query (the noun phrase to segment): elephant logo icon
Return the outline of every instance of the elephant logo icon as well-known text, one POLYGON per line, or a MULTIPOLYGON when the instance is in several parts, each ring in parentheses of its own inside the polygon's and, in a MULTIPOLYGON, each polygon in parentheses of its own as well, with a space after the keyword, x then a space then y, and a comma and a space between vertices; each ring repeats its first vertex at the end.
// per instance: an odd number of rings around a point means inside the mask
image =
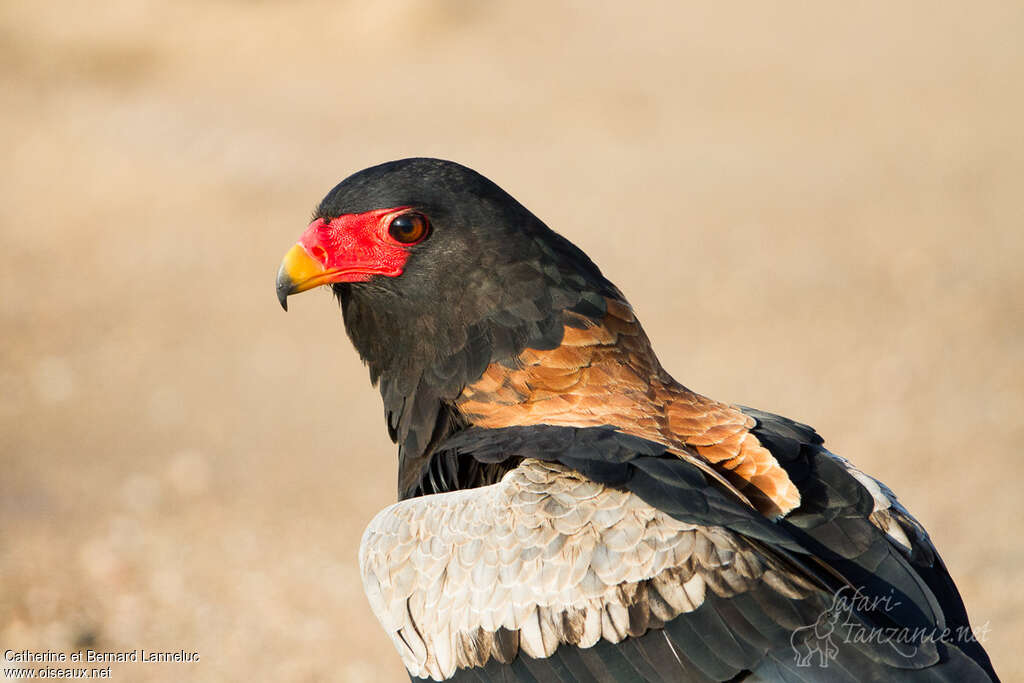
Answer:
POLYGON ((823 668, 827 667, 829 662, 838 655, 839 648, 833 640, 833 636, 842 611, 831 609, 823 612, 814 623, 795 629, 791 635, 791 646, 793 650, 797 667, 809 667, 814 654, 818 653, 818 666, 823 668))

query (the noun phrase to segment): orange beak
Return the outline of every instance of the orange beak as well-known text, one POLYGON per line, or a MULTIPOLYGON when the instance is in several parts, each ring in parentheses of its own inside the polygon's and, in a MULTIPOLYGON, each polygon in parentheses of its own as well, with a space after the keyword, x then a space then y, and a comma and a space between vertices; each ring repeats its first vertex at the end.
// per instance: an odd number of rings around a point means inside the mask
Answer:
POLYGON ((287 297, 292 294, 299 293, 331 282, 333 274, 328 272, 324 266, 310 255, 302 244, 297 243, 286 254, 279 269, 276 282, 276 290, 278 299, 284 310, 287 311, 287 297))

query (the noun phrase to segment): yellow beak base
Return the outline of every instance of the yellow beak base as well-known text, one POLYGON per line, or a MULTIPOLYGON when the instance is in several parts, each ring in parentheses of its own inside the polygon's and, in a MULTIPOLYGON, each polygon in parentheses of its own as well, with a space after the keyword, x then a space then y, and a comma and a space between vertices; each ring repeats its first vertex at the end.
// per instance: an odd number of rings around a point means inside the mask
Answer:
POLYGON ((289 295, 302 292, 330 282, 330 275, 320 262, 311 257, 303 246, 297 243, 286 254, 279 269, 276 282, 276 290, 278 299, 283 309, 287 312, 287 299, 289 295))

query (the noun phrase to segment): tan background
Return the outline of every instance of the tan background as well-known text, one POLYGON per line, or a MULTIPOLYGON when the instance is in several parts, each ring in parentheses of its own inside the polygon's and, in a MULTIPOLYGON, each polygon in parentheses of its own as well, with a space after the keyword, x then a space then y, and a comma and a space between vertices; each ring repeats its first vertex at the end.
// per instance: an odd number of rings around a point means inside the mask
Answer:
POLYGON ((890 484, 928 527, 965 596, 973 622, 990 625, 987 646, 1004 680, 1024 680, 1020 452, 1024 434, 1024 86, 1024 6, 1017 2, 944 4, 803 3, 786 8, 633 4, 424 2, 44 2, 0 2, 0 326, 0 648, 198 650, 200 664, 114 664, 114 680, 401 681, 399 661, 366 607, 355 565, 363 525, 394 496, 395 461, 378 402, 326 291, 304 295, 282 314, 271 289, 279 259, 301 232, 316 201, 343 176, 373 163, 414 154, 450 157, 481 170, 589 252, 635 304, 666 366, 687 385, 713 396, 779 412, 815 424, 832 448, 890 484))

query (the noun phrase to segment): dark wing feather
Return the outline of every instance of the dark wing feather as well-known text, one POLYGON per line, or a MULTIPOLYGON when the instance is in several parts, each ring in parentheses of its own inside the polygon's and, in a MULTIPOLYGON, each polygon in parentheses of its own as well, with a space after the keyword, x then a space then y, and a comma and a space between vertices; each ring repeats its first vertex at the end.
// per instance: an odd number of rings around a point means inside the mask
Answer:
POLYGON ((947 650, 960 650, 984 669, 993 680, 996 676, 987 654, 974 637, 961 596, 925 530, 899 503, 890 490, 825 449, 821 438, 811 427, 777 415, 749 408, 742 409, 758 422, 752 431, 773 454, 801 491, 803 503, 782 522, 810 552, 826 560, 853 584, 883 598, 891 589, 899 594, 903 603, 890 609, 887 614, 904 627, 920 627, 936 633, 948 628, 953 635, 950 643, 937 643, 944 656, 952 656, 947 650), (885 523, 898 525, 899 539, 885 533, 885 523))
MULTIPOLYGON (((755 432, 799 486, 805 502, 787 519, 774 523, 717 488, 699 468, 665 452, 662 445, 619 433, 612 428, 518 427, 488 430, 468 427, 439 445, 435 458, 472 459, 489 465, 528 458, 563 464, 592 480, 627 490, 679 521, 725 528, 808 586, 814 587, 804 599, 793 599, 766 582, 731 596, 710 591, 700 607, 631 636, 616 645, 603 640, 589 649, 563 645, 549 658, 533 658, 521 652, 508 665, 492 660, 485 667, 460 670, 454 680, 601 680, 649 681, 670 680, 922 680, 997 680, 985 655, 977 643, 933 643, 926 638, 898 651, 882 643, 857 643, 855 634, 901 628, 903 633, 927 634, 968 623, 959 596, 923 530, 902 508, 893 508, 900 522, 915 532, 914 541, 927 547, 902 549, 870 520, 877 507, 871 493, 846 464, 821 448, 821 439, 809 427, 769 414, 747 411, 759 421, 755 432), (856 587, 872 596, 899 595, 899 607, 848 609, 836 633, 840 646, 825 668, 795 666, 791 636, 829 611, 835 590, 856 587)), ((650 600, 658 601, 657 591, 650 591, 650 600)))

